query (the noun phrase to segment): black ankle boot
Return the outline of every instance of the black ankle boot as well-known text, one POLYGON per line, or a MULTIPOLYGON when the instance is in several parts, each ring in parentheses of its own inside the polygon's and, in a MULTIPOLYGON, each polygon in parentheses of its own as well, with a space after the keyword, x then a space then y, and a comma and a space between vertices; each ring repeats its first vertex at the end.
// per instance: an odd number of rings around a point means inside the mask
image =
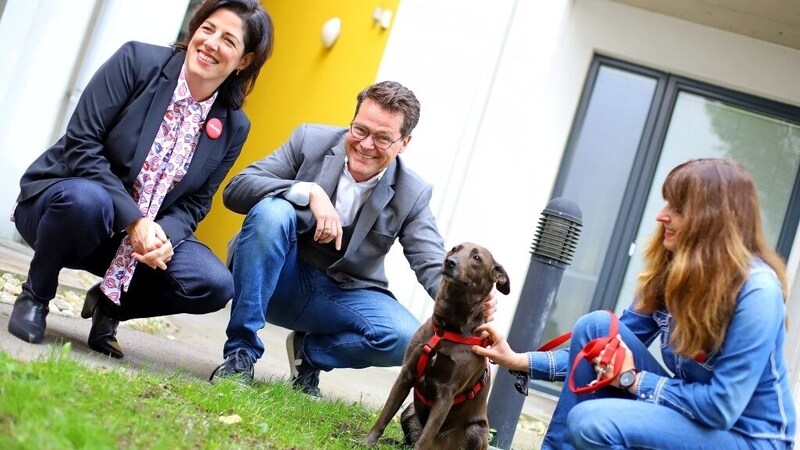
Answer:
POLYGON ((99 283, 88 289, 81 315, 84 318, 92 317, 92 325, 88 339, 88 344, 90 348, 100 353, 119 359, 123 358, 124 354, 116 338, 116 331, 119 323, 117 307, 103 294, 99 287, 99 283))
POLYGON ((22 291, 15 301, 8 323, 8 330, 11 334, 24 341, 32 343, 38 343, 42 342, 44 336, 46 325, 46 317, 49 312, 48 305, 35 299, 26 283, 22 287, 22 291))

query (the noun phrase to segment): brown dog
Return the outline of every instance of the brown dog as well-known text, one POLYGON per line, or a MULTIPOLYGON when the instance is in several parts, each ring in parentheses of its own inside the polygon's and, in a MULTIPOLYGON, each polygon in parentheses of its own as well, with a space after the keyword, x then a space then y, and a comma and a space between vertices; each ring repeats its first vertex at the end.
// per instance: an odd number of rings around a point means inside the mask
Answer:
POLYGON ((406 443, 417 449, 488 449, 487 401, 489 390, 488 360, 473 353, 469 346, 481 344, 481 338, 474 336, 474 329, 484 322, 484 303, 495 284, 500 292, 507 295, 509 291, 509 280, 505 270, 486 249, 471 243, 462 243, 453 248, 446 256, 442 270, 443 280, 436 298, 432 317, 417 330, 405 353, 402 368, 379 417, 364 441, 369 445, 376 442, 413 387, 415 391, 414 400, 401 414, 401 424, 405 434, 406 443))

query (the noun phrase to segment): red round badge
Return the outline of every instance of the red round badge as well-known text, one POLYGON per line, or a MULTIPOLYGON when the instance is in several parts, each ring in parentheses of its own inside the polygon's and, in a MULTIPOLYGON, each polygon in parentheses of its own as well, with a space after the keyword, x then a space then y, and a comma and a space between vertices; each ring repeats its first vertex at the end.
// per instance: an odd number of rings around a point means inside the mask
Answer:
POLYGON ((216 139, 221 135, 222 131, 222 125, 219 119, 213 118, 207 122, 206 127, 206 131, 208 135, 211 139, 216 139))

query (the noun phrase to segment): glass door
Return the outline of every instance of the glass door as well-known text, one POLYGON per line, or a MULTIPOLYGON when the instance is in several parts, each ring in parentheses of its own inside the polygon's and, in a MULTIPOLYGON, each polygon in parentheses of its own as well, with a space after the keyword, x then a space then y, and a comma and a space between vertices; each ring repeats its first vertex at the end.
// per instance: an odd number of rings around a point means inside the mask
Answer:
MULTIPOLYGON (((740 161, 753 175, 758 187, 767 238, 785 259, 789 256, 800 219, 800 183, 797 178, 800 165, 800 108, 741 93, 598 55, 591 65, 552 196, 568 198, 576 202, 582 211, 583 227, 572 265, 565 270, 554 306, 543 334, 543 342, 570 330, 578 317, 593 310, 610 309, 620 312, 633 301, 636 277, 641 267, 641 248, 655 228, 655 215, 663 204, 660 187, 670 168, 689 159, 704 157, 723 157, 740 161)), ((537 389, 552 392, 552 383, 533 383, 537 389)), ((523 290, 520 301, 525 301, 526 294, 523 290)))
POLYGON ((620 313, 633 299, 637 275, 642 266, 642 252, 645 244, 656 228, 655 216, 664 203, 661 193, 661 186, 668 173, 672 168, 689 159, 707 157, 732 159, 742 163, 753 176, 757 187, 762 211, 762 218, 768 242, 777 248, 791 203, 800 161, 800 124, 770 116, 695 93, 679 90, 674 105, 638 229, 630 247, 631 259, 627 266, 615 309, 620 313))

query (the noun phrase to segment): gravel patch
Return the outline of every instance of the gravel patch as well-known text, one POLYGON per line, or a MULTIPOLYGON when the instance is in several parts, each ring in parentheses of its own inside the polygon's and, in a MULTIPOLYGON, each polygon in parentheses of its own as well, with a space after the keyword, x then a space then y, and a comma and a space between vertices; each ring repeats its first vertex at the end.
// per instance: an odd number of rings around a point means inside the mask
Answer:
MULTIPOLYGON (((60 284, 55 297, 49 304, 50 314, 56 314, 71 317, 79 317, 83 306, 86 291, 100 279, 86 272, 76 272, 71 279, 77 284, 81 285, 77 287, 60 284)), ((176 332, 176 328, 170 321, 163 317, 136 319, 121 322, 119 325, 156 335, 163 335, 171 339, 176 332)), ((24 275, 2 270, 0 270, 0 303, 13 304, 21 291, 21 284, 26 279, 24 275)))

